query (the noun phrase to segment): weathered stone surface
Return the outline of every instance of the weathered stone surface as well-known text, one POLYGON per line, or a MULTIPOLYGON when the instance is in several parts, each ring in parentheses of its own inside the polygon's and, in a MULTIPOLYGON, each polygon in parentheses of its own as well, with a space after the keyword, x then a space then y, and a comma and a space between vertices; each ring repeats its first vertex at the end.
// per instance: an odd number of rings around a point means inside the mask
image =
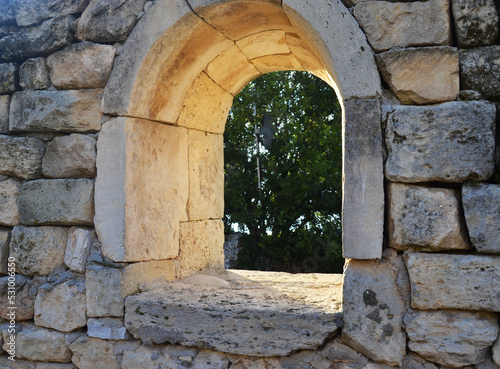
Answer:
POLYGON ((417 355, 413 353, 409 353, 404 359, 402 368, 405 369, 438 369, 438 367, 432 363, 428 362, 417 355))
POLYGON ((459 81, 459 61, 457 49, 449 47, 427 47, 423 48, 395 49, 377 55, 377 62, 383 77, 393 92, 403 104, 430 104, 439 102, 455 100, 460 90, 459 81))
POLYGON ((50 70, 51 81, 54 86, 59 89, 101 88, 104 88, 111 72, 116 51, 114 46, 110 45, 102 45, 84 41, 80 43, 72 45, 62 50, 51 55, 47 59, 47 63, 50 70))
POLYGON ((56 0, 45 0, 34 2, 22 0, 13 0, 13 5, 16 21, 19 26, 27 26, 35 24, 47 19, 70 14, 82 12, 88 4, 88 0, 69 0, 64 1, 56 0))
POLYGON ((488 350, 486 354, 486 358, 485 359, 482 363, 476 364, 475 369, 498 369, 498 365, 494 362, 492 358, 492 354, 490 350, 488 350))
POLYGON ((19 89, 19 65, 14 63, 4 63, 0 65, 0 94, 4 94, 11 93, 19 89))
POLYGON ((85 283, 81 280, 71 280, 51 287, 41 288, 38 293, 35 302, 35 307, 34 323, 38 326, 54 329, 65 332, 69 332, 86 325, 85 304, 85 283))
POLYGON ((12 237, 10 245, 10 255, 16 259, 17 264, 17 268, 22 274, 30 276, 35 274, 40 275, 48 275, 57 267, 63 263, 65 250, 67 239, 68 229, 61 227, 33 227, 15 226, 12 232, 12 237))
POLYGON ((430 188, 403 184, 389 183, 389 246, 399 250, 405 250, 409 248, 415 248, 420 250, 431 251, 460 249, 464 250, 469 248, 467 237, 461 222, 460 209, 457 191, 450 189, 430 188))
POLYGON ((73 271, 81 273, 85 272, 87 258, 89 254, 93 239, 95 238, 94 232, 84 228, 72 227, 69 231, 64 260, 64 263, 73 271))
POLYGON ((460 50, 460 74, 462 89, 470 89, 478 91, 487 99, 500 99, 500 46, 483 47, 467 50, 460 50))
POLYGON ((459 47, 464 48, 493 45, 497 39, 498 35, 499 17, 493 0, 472 1, 464 0, 452 0, 451 2, 453 15, 455 24, 456 35, 459 47))
POLYGON ((14 11, 12 4, 13 0, 7 0, 0 2, 0 25, 14 25, 16 24, 14 11))
POLYGON ((405 355, 406 337, 401 327, 404 313, 404 302, 398 291, 397 281, 398 271, 396 265, 386 260, 368 261, 350 260, 344 274, 343 296, 344 326, 342 330, 342 341, 373 360, 391 365, 402 365, 403 359, 405 355))
POLYGON ((28 91, 18 92, 13 95, 10 108, 10 131, 16 131, 41 132, 77 132, 100 131, 102 115, 100 108, 102 90, 98 89, 92 89, 90 90, 68 91, 28 91))
POLYGON ((73 353, 71 360, 79 369, 95 369, 97 364, 101 368, 119 369, 117 358, 113 351, 114 348, 112 344, 106 341, 96 338, 91 338, 84 336, 79 338, 69 346, 70 349, 73 353))
MULTIPOLYGON (((6 229, 0 229, 0 274, 8 274, 8 267, 9 247, 11 235, 11 234, 10 230, 6 229)), ((2 296, 6 296, 3 293, 2 296)))
POLYGON ((19 224, 19 215, 17 202, 20 185, 20 182, 14 179, 8 179, 0 182, 0 225, 14 226, 19 224))
POLYGON ((500 270, 500 256, 465 255, 414 253, 408 253, 406 261, 411 283, 412 307, 419 309, 437 309, 446 308, 453 309, 476 310, 497 311, 500 304, 500 281, 498 277, 500 270))
POLYGON ((94 178, 96 175, 96 139, 90 136, 81 134, 72 134, 68 136, 57 137, 52 141, 47 144, 46 152, 42 164, 43 172, 45 176, 55 178, 94 178))
POLYGON ((249 59, 253 59, 268 55, 277 54, 287 54, 291 53, 290 48, 287 46, 285 34, 285 30, 271 30, 252 34, 237 41, 236 43, 240 49, 246 56, 249 59))
POLYGON ((370 1, 362 2, 353 8, 353 13, 365 32, 369 42, 377 52, 387 50, 394 47, 443 45, 450 45, 452 41, 448 0, 433 0, 425 2, 393 3, 382 1, 370 1))
POLYGON ((129 339, 130 335, 127 331, 122 320, 114 318, 106 318, 98 319, 90 318, 88 321, 87 335, 91 337, 99 338, 107 340, 122 340, 129 339))
POLYGON ((87 179, 56 179, 52 180, 38 180, 26 182, 20 188, 18 199, 19 212, 21 223, 27 225, 92 225, 94 213, 94 181, 87 179))
POLYGON ((482 312, 434 311, 416 311, 411 314, 407 314, 404 319, 409 340, 408 346, 410 350, 414 351, 427 360, 449 367, 455 368, 478 363, 484 361, 486 352, 498 335, 499 329, 497 318, 495 314, 482 312))
POLYGON ((77 367, 70 363, 42 363, 40 362, 36 364, 36 369, 78 369, 77 367))
POLYGON ((15 137, 3 135, 0 135, 0 174, 3 174, 18 177, 25 179, 32 179, 41 176, 42 172, 42 159, 45 150, 45 146, 43 142, 37 138, 25 137, 15 137))
POLYGON ((461 182, 468 180, 485 180, 490 178, 494 170, 494 143, 495 109, 494 105, 481 101, 450 102, 434 106, 425 107, 403 106, 394 106, 388 117, 386 132, 386 144, 388 152, 388 157, 385 168, 387 179, 396 182, 426 182, 430 181, 461 182))
MULTIPOLYGON (((9 360, 7 356, 0 356, 0 366, 4 369, 36 369, 36 363, 29 361, 23 360, 18 359, 20 358, 16 358, 16 361, 9 360)), ((1 5, 4 2, 0 2, 1 5)))
POLYGON ((265 358, 263 359, 242 357, 244 358, 239 358, 231 363, 230 369, 282 369, 282 366, 277 358, 265 358))
POLYGON ((500 225, 499 221, 500 207, 500 185, 473 183, 464 184, 462 191, 462 200, 464 208, 465 217, 471 241, 477 250, 482 253, 491 253, 500 254, 500 225))
POLYGON ((299 283, 303 276, 275 273, 271 275, 257 272, 234 271, 219 274, 215 276, 199 275, 187 278, 181 282, 173 282, 143 293, 127 297, 126 304, 125 324, 134 337, 139 338, 146 344, 170 342, 186 346, 209 347, 218 351, 256 356, 286 355, 295 350, 319 347, 327 337, 333 335, 341 324, 337 310, 340 306, 340 301, 334 301, 332 293, 340 295, 341 276, 329 275, 313 275, 303 284, 299 283))
POLYGON ((271 73, 277 71, 281 71, 296 70, 303 71, 304 68, 299 61, 293 54, 289 53, 290 54, 278 54, 265 56, 257 58, 251 61, 261 74, 271 73))
POLYGON ((88 317, 121 317, 124 313, 124 306, 123 297, 121 291, 122 276, 120 269, 112 268, 99 267, 88 267, 86 273, 86 308, 88 317))
POLYGON ((500 335, 495 342, 492 347, 492 359, 496 365, 500 367, 500 335))
MULTIPOLYGON (((30 280, 20 275, 16 275, 14 280, 15 288, 15 307, 16 305, 15 318, 16 321, 21 321, 33 319, 34 313, 34 300, 29 296, 30 280)), ((12 277, 9 282, 9 278, 10 277, 2 277, 0 280, 0 294, 3 298, 0 301, 0 317, 10 322, 11 318, 9 315, 12 311, 8 306, 13 306, 9 304, 10 300, 6 297, 8 296, 9 283, 12 287, 12 277)))
MULTIPOLYGON (((71 353, 67 345, 65 334, 58 332, 30 325, 19 327, 16 338, 16 357, 33 361, 70 362, 71 353)), ((6 338, 7 332, 3 330, 4 342, 6 338)))
MULTIPOLYGON (((163 346, 149 347, 143 345, 133 350, 125 350, 123 356, 122 369, 132 369, 140 367, 145 369, 168 368, 186 368, 199 369, 208 368, 219 369, 220 360, 217 356, 224 356, 220 354, 209 352, 209 355, 202 355, 206 358, 214 358, 214 363, 208 362, 208 366, 203 366, 203 356, 200 359, 196 349, 169 345, 163 346)), ((226 366, 220 369, 225 369, 229 366, 226 359, 226 366)))
POLYGON ((344 258, 361 259, 370 259, 381 258, 382 251, 384 219, 383 148, 381 126, 381 113, 379 101, 374 100, 350 100, 344 102, 344 113, 346 117, 346 121, 344 137, 345 141, 343 171, 344 180, 343 187, 342 222, 343 254, 344 258))
POLYGON ((48 67, 45 58, 41 57, 37 58, 33 58, 29 59, 21 65, 19 74, 20 84, 22 89, 30 90, 34 90, 45 89, 50 87, 50 80, 48 67))
POLYGON ((10 99, 10 95, 1 95, 0 98, 0 134, 7 133, 8 133, 9 129, 9 117, 10 99))
POLYGON ((124 41, 132 30, 137 21, 137 17, 144 7, 147 0, 134 0, 125 2, 118 0, 90 0, 90 3, 83 13, 78 23, 77 34, 76 34, 79 39, 103 42, 124 41))
POLYGON ((0 52, 3 59, 8 60, 21 59, 40 56, 45 56, 50 54, 65 46, 69 45, 73 40, 73 35, 71 29, 71 25, 75 19, 71 16, 64 16, 51 19, 46 21, 40 25, 20 28, 14 33, 5 37, 0 39, 0 52))
POLYGON ((169 282, 178 279, 179 270, 177 270, 179 262, 176 260, 161 260, 159 261, 149 261, 129 264, 123 269, 121 289, 121 293, 123 297, 138 293, 143 287, 156 280, 168 281, 169 282))
POLYGON ((203 350, 196 356, 194 365, 193 369, 202 369, 206 368, 221 369, 226 369, 229 365, 229 361, 226 355, 218 353, 213 351, 207 350, 203 350))

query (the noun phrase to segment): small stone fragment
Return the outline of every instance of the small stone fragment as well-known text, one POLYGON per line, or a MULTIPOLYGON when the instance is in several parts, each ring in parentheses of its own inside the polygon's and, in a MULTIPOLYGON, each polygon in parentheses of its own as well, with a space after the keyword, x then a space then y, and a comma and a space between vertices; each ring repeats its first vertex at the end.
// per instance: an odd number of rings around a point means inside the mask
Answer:
POLYGON ((43 142, 37 138, 27 137, 15 137, 4 135, 0 135, 0 174, 8 175, 25 179, 32 179, 42 176, 42 158, 45 150, 45 146, 43 142))
POLYGON ((8 315, 13 311, 8 307, 10 306, 8 296, 8 291, 13 285, 15 289, 15 302, 16 310, 15 321, 21 321, 33 319, 34 313, 34 300, 29 296, 30 280, 21 275, 17 274, 14 278, 10 276, 0 278, 0 296, 5 297, 0 300, 0 318, 10 321, 12 317, 8 315))
POLYGON ((67 0, 63 1, 59 0, 37 0, 36 2, 21 0, 13 0, 13 5, 16 21, 19 26, 27 26, 35 24, 47 19, 70 14, 79 13, 83 11, 88 4, 88 0, 67 0))
POLYGON ((474 90, 479 92, 487 99, 491 99, 496 100, 500 99, 500 46, 495 46, 483 47, 467 50, 459 50, 460 62, 460 70, 461 88, 474 90))
MULTIPOLYGON (((113 344, 100 339, 84 336, 79 338, 69 346, 70 349, 73 353, 71 360, 79 369, 95 369, 98 362, 99 367, 109 369, 119 369, 116 355, 114 353, 114 349, 113 344)), ((140 368, 141 366, 136 367, 140 368)))
POLYGON ((20 182, 14 179, 8 179, 0 182, 0 224, 8 226, 14 226, 19 224, 19 215, 17 202, 20 185, 20 182))
POLYGON ((0 94, 4 94, 11 93, 19 89, 19 68, 18 64, 12 63, 4 63, 0 65, 0 94))
POLYGON ((48 66, 47 67, 46 59, 42 57, 37 58, 33 58, 29 59, 21 65, 20 70, 20 85, 22 89, 29 90, 36 90, 45 89, 50 87, 50 82, 48 66))
POLYGON ((93 239, 95 236, 94 232, 83 228, 73 227, 69 230, 64 262, 73 272, 85 273, 87 258, 89 254, 93 239))
POLYGON ((99 319, 89 318, 87 325, 88 325, 87 332, 88 336, 108 340, 125 340, 130 338, 130 335, 127 331, 122 320, 115 318, 105 318, 99 319))
POLYGON ((9 131, 9 117, 10 99, 11 99, 10 95, 0 95, 0 134, 8 133, 9 131))
POLYGON ((459 47, 466 48, 494 45, 498 37, 499 20, 498 13, 493 0, 469 1, 471 0, 452 0, 451 2, 453 15, 455 23, 456 34, 459 47))

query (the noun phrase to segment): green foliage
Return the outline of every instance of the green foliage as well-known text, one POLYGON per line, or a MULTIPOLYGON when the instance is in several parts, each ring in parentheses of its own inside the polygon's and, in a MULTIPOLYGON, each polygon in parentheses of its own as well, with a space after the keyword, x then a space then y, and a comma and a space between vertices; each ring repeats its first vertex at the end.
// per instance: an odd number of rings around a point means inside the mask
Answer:
POLYGON ((298 72, 279 72, 265 75, 250 83, 235 99, 226 125, 225 142, 225 218, 226 232, 230 232, 235 226, 248 235, 242 239, 243 248, 239 257, 239 268, 273 270, 297 272, 342 272, 341 242, 340 233, 342 163, 341 152, 341 108, 333 90, 324 82, 308 73, 298 72), (257 180, 256 147, 254 131, 254 123, 260 127, 265 113, 273 115, 275 132, 271 149, 267 150, 261 145, 260 161, 261 165, 262 189, 259 195, 257 180))

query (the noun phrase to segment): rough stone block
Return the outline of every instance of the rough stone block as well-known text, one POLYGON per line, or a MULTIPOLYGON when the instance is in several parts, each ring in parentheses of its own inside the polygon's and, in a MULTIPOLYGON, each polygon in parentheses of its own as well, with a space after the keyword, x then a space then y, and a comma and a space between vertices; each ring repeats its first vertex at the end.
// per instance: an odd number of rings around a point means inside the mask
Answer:
POLYGON ((143 11, 146 0, 135 0, 124 2, 117 0, 90 0, 90 2, 79 20, 76 36, 80 39, 98 42, 105 42, 124 41, 132 30, 138 19, 139 13, 143 11))
POLYGON ((108 369, 120 369, 117 361, 117 357, 114 353, 114 348, 112 343, 100 339, 83 336, 79 338, 69 346, 69 347, 73 354, 70 360, 80 369, 96 369, 96 362, 101 367, 108 369))
POLYGON ((350 260, 347 265, 344 276, 343 293, 344 326, 342 330, 342 341, 359 352, 373 360, 391 365, 402 365, 406 349, 406 336, 402 329, 403 315, 405 311, 404 301, 398 291, 397 279, 399 271, 397 265, 386 260, 378 261, 366 261, 350 260))
MULTIPOLYGON (((36 369, 36 363, 29 361, 23 360, 18 359, 20 358, 16 358, 16 361, 9 360, 7 356, 0 356, 0 364, 3 369, 36 369)), ((0 4, 2 3, 1 1, 0 4)))
POLYGON ((495 342, 492 347, 492 359, 496 365, 500 367, 500 335, 495 342))
POLYGON ((140 367, 145 369, 166 368, 176 368, 189 367, 193 369, 211 368, 216 369, 224 369, 228 367, 229 363, 226 358, 226 367, 219 367, 220 358, 214 353, 212 356, 215 360, 204 367, 197 364, 202 362, 203 358, 198 359, 197 351, 192 349, 176 346, 150 347, 142 345, 134 350, 126 350, 123 355, 122 369, 132 369, 140 367))
POLYGON ((462 182, 468 180, 485 180, 490 178, 494 170, 494 151, 495 109, 494 105, 481 101, 465 101, 463 102, 450 102, 434 106, 423 107, 407 106, 394 106, 388 117, 386 132, 386 144, 388 152, 388 157, 385 168, 386 176, 389 180, 396 182, 427 182, 432 181, 455 182, 462 182))
POLYGON ((90 318, 88 321, 87 336, 108 340, 125 340, 130 338, 130 335, 127 331, 122 320, 115 318, 108 318, 98 319, 90 318))
POLYGON ((20 185, 20 182, 14 179, 8 179, 0 182, 0 224, 8 226, 14 226, 19 224, 19 215, 17 202, 20 185))
POLYGON ((87 324, 85 302, 85 284, 83 280, 71 280, 49 287, 40 289, 36 297, 34 309, 34 321, 37 326, 54 329, 64 332, 70 332, 87 324))
POLYGON ((424 48, 395 49, 377 55, 377 61, 383 77, 399 100, 404 104, 410 105, 415 104, 431 104, 439 102, 455 100, 459 92, 459 61, 457 49, 449 47, 428 47, 424 48))
POLYGON ((10 95, 0 95, 0 134, 7 133, 8 133, 9 129, 9 116, 10 98, 11 100, 10 95))
POLYGON ((16 259, 18 271, 25 275, 30 276, 35 274, 40 275, 49 275, 54 269, 62 264, 64 260, 64 256, 67 239, 68 229, 61 227, 33 227, 15 226, 12 232, 12 238, 10 244, 10 255, 16 259))
MULTIPOLYGON (((0 274, 8 274, 8 264, 9 250, 9 246, 11 235, 11 234, 10 230, 6 229, 0 229, 0 274)), ((5 295, 1 294, 3 295, 1 296, 7 296, 5 295)))
POLYGON ((432 363, 428 362, 417 355, 413 353, 409 353, 405 358, 403 362, 403 369, 438 369, 438 367, 432 363))
POLYGON ((85 272, 87 258, 89 254, 92 241, 95 237, 94 232, 84 228, 72 227, 69 231, 64 260, 64 262, 70 270, 81 273, 85 272))
POLYGON ((15 93, 12 98, 10 109, 10 131, 37 132, 78 132, 99 131, 101 127, 101 123, 102 115, 100 106, 101 100, 102 90, 98 89, 92 89, 88 90, 62 91, 24 91, 15 93))
POLYGON ((50 87, 50 80, 48 67, 45 58, 41 57, 29 59, 21 65, 20 70, 20 85, 22 89, 29 90, 36 90, 45 89, 50 87))
POLYGON ((44 363, 40 362, 36 364, 36 369, 79 369, 71 363, 44 363))
POLYGON ((343 189, 342 222, 343 254, 344 258, 361 259, 371 259, 380 258, 382 254, 383 232, 384 221, 383 148, 381 126, 381 114, 379 101, 374 100, 350 100, 344 102, 344 112, 346 121, 345 132, 345 141, 343 169, 344 176, 343 189))
POLYGON ((13 0, 8 0, 0 2, 0 25, 15 25, 16 23, 14 11, 12 4, 13 0))
POLYGON ((495 46, 483 47, 467 50, 460 50, 460 74, 462 89, 471 89, 479 92, 487 99, 492 99, 496 100, 500 99, 500 46, 495 46))
POLYGON ((4 94, 11 93, 19 89, 19 65, 14 63, 4 63, 0 65, 0 94, 4 94))
POLYGON ((353 8, 353 13, 365 33, 370 43, 377 52, 384 51, 394 47, 423 46, 439 45, 443 46, 450 45, 452 40, 450 23, 449 0, 432 0, 425 2, 393 3, 385 1, 369 1, 361 2, 353 8))
POLYGON ((96 138, 87 135, 77 134, 72 134, 68 136, 57 137, 52 141, 47 144, 46 152, 42 164, 43 172, 45 176, 53 178, 94 178, 96 175, 96 138))
POLYGON ((499 331, 498 321, 496 315, 492 313, 478 312, 438 311, 416 311, 405 316, 406 331, 409 338, 408 346, 410 350, 416 352, 425 359, 447 367, 455 368, 480 363, 485 359, 486 352, 497 336, 499 331))
POLYGON ((121 317, 124 313, 124 306, 123 297, 121 292, 122 274, 120 269, 99 267, 88 267, 86 273, 86 308, 88 317, 121 317))
POLYGON ((459 47, 466 48, 493 45, 498 37, 498 32, 499 20, 498 13, 493 0, 472 1, 464 0, 452 0, 451 2, 453 15, 455 23, 455 27, 456 35, 459 47))
POLYGON ((500 185, 473 183, 464 184, 462 191, 462 198, 465 214, 465 218, 471 240, 478 252, 500 254, 500 227, 499 223, 500 205, 500 185))
POLYGON ((75 19, 71 16, 63 16, 48 20, 39 25, 28 27, 22 27, 12 34, 0 39, 0 50, 3 60, 23 59, 32 57, 45 56, 51 54, 59 49, 72 43, 73 39, 73 34, 71 30, 71 25, 75 19))
MULTIPOLYGON (((16 358, 25 359, 32 361, 70 362, 71 358, 71 352, 68 348, 65 334, 63 333, 41 328, 31 325, 25 325, 19 328, 16 338, 16 358)), ((4 329, 3 334, 5 343, 7 333, 4 329)))
POLYGON ((253 59, 274 54, 289 54, 291 51, 286 42, 285 30, 271 30, 253 34, 238 40, 236 43, 240 49, 248 59, 253 59))
POLYGON ((156 280, 172 281, 178 278, 178 264, 177 260, 161 260, 159 261, 150 261, 128 264, 123 270, 121 286, 121 293, 123 297, 138 293, 141 289, 142 286, 147 286, 147 284, 156 280))
POLYGON ((51 55, 47 58, 47 62, 50 72, 52 84, 58 89, 104 88, 109 77, 113 64, 116 51, 114 46, 97 44, 84 41, 80 43, 72 45, 62 50, 51 55))
POLYGON ((452 309, 498 311, 500 304, 500 280, 498 276, 500 272, 500 256, 469 255, 408 253, 406 259, 411 285, 412 307, 418 309, 452 309))
POLYGON ((180 222, 180 251, 179 255, 180 269, 180 277, 183 278, 196 273, 207 269, 210 270, 224 269, 224 253, 223 249, 224 239, 224 226, 222 220, 201 220, 203 221, 180 222))
POLYGON ((21 223, 27 225, 93 225, 94 207, 94 181, 87 179, 55 179, 53 180, 38 180, 26 182, 20 188, 18 199, 19 212, 21 223))
POLYGON ((29 137, 15 137, 3 135, 0 135, 0 174, 8 175, 25 179, 31 179, 39 177, 42 175, 42 159, 45 149, 44 143, 40 139, 29 137))
MULTIPOLYGON (((21 321, 33 319, 34 313, 34 302, 29 293, 30 287, 30 280, 21 275, 17 274, 14 281, 15 287, 15 297, 16 314, 15 321, 21 321)), ((0 280, 0 294, 3 298, 0 301, 0 318, 10 321, 12 319, 8 316, 12 311, 9 307, 13 307, 9 303, 10 300, 7 300, 9 285, 12 286, 12 280, 9 281, 9 277, 2 277, 0 280)))
POLYGON ((467 250, 469 246, 465 230, 462 226, 458 194, 453 189, 431 188, 401 184, 389 183, 389 243, 390 247, 400 250, 411 248, 428 251, 450 250, 458 249, 467 250))
POLYGON ((16 21, 19 26, 27 26, 35 24, 47 19, 82 12, 88 4, 88 0, 68 0, 64 1, 56 0, 39 0, 35 3, 30 1, 14 0, 13 5, 16 21))
POLYGON ((270 55, 257 58, 251 61, 261 74, 271 73, 277 71, 285 71, 294 70, 303 71, 304 68, 299 61, 293 54, 289 53, 290 54, 282 54, 270 55))

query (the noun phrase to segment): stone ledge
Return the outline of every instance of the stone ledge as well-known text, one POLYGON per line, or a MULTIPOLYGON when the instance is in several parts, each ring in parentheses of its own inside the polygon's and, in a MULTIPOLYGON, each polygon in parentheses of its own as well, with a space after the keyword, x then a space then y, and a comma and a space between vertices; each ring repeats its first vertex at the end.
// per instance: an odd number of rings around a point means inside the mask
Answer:
POLYGON ((287 355, 299 349, 315 349, 322 345, 327 338, 333 336, 343 324, 341 311, 342 307, 342 288, 343 276, 332 274, 296 274, 231 270, 217 273, 192 276, 180 281, 158 285, 147 291, 127 298, 125 305, 125 325, 135 338, 139 338, 148 345, 166 343, 208 348, 227 353, 255 356, 264 356, 287 355))

